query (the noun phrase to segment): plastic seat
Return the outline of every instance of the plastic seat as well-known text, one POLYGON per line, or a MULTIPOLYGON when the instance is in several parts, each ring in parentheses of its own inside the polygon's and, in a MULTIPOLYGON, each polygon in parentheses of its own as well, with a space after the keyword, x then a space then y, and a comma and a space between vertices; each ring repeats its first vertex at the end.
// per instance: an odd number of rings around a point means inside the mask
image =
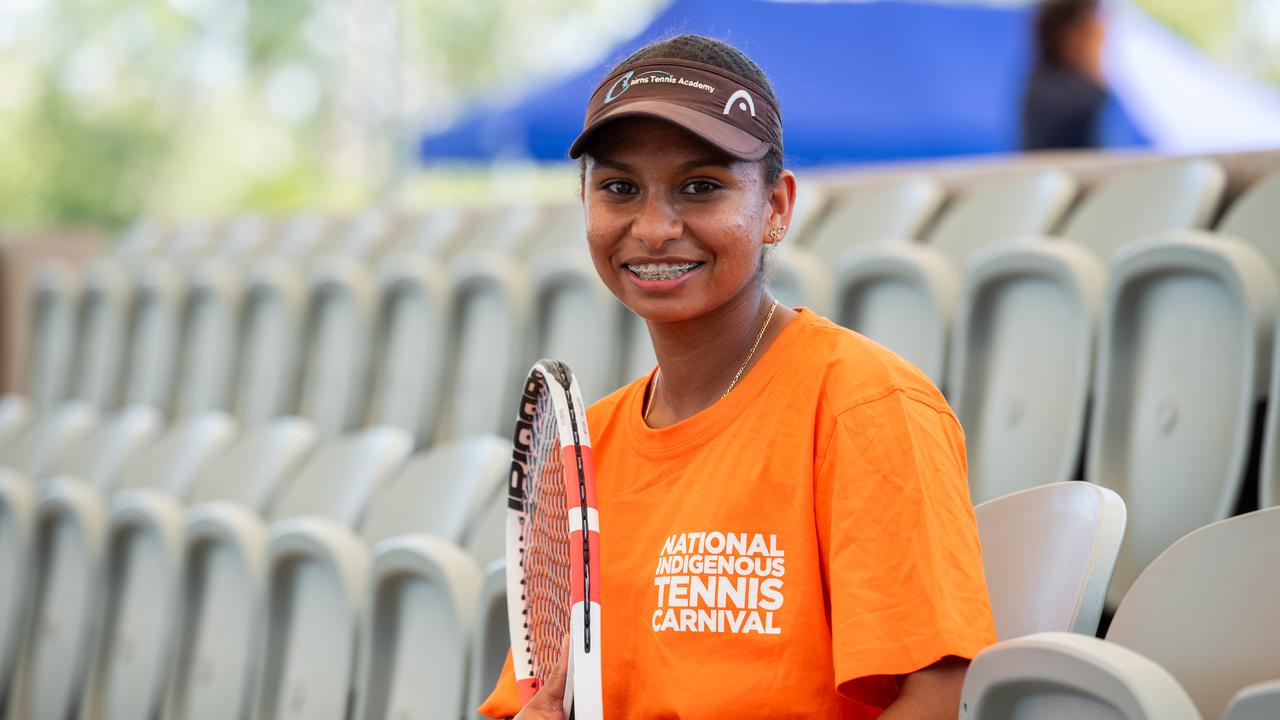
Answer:
POLYGON ((307 290, 304 278, 289 262, 276 258, 263 258, 250 266, 242 304, 239 341, 235 365, 235 377, 232 389, 231 411, 247 425, 258 424, 277 416, 296 413, 298 368, 307 290))
POLYGON ((184 280, 176 264, 159 260, 148 260, 141 263, 134 273, 135 287, 126 327, 121 396, 121 401, 127 405, 141 404, 153 406, 167 412, 172 408, 172 387, 180 326, 184 280))
POLYGON ((968 434, 971 493, 979 501, 1035 485, 1077 478, 1093 372, 1096 324, 1106 285, 1105 262, 1120 245, 1171 231, 1204 225, 1211 215, 1222 189, 1223 172, 1208 161, 1177 161, 1119 173, 1089 193, 1068 218, 1060 238, 1028 238, 992 245, 974 256, 967 268, 956 315, 947 388, 949 398, 968 434))
POLYGON ((1065 482, 1032 488, 980 504, 975 508, 989 593, 999 638, 1005 640, 1038 632, 1065 631, 1094 635, 1097 630, 1107 591, 1125 530, 1126 514, 1124 502, 1111 490, 1085 483, 1065 482))
POLYGON ((189 275, 185 294, 182 298, 173 387, 173 412, 179 417, 209 410, 226 410, 229 406, 236 361, 241 339, 239 326, 245 290, 244 273, 230 262, 219 259, 210 259, 195 265, 189 275))
POLYGON ((83 284, 76 313, 76 334, 79 344, 73 360, 70 397, 85 400, 101 409, 108 410, 115 407, 120 396, 127 324, 133 300, 133 285, 125 267, 110 259, 99 259, 90 266, 83 284))
POLYGON ((1255 417, 1267 391, 1269 357, 1280 294, 1275 277, 1260 254, 1245 243, 1190 233, 1129 245, 1119 253, 1114 263, 1100 333, 1086 479, 1118 491, 1130 507, 1130 528, 1109 599, 1113 607, 1144 567, 1178 538, 1195 529, 1233 513, 1248 467, 1255 417))
MULTIPOLYGON (((269 522, 311 517, 333 520, 341 528, 355 527, 371 494, 395 472, 412 448, 412 438, 399 428, 379 427, 324 442, 295 473, 278 484, 265 517, 243 506, 227 502, 204 503, 190 508, 186 522, 185 579, 182 592, 183 620, 174 657, 175 670, 167 708, 175 717, 210 720, 251 717, 257 702, 256 689, 266 668, 263 657, 268 629, 279 620, 272 615, 269 622, 266 602, 271 553, 269 522)), ((345 708, 351 677, 344 679, 340 708, 345 708)))
MULTIPOLYGON (((35 524, 37 559, 31 623, 11 693, 10 717, 65 717, 84 700, 91 702, 99 693, 96 685, 82 695, 86 675, 99 653, 121 653, 133 661, 132 645, 108 635, 100 647, 97 618, 103 607, 100 601, 107 558, 119 557, 108 535, 108 503, 99 490, 69 476, 50 478, 41 489, 35 524)), ((208 414, 182 421, 149 447, 133 456, 122 469, 116 488, 151 488, 180 493, 191 481, 203 462, 231 439, 235 423, 223 414, 208 414)), ((151 627, 144 612, 141 628, 151 627)), ((155 627, 163 627, 165 620, 157 617, 155 627)), ((140 662, 156 662, 155 658, 136 658, 140 662)), ((166 591, 152 588, 153 594, 166 591)))
POLYGON ((832 312, 833 282, 832 263, 845 250, 892 240, 916 237, 941 204, 944 196, 941 187, 928 178, 917 176, 829 193, 825 212, 803 232, 796 232, 792 243, 779 245, 771 260, 770 292, 788 307, 806 306, 828 317, 832 312))
POLYGON ((835 274, 831 310, 839 322, 886 345, 919 366, 940 386, 947 380, 948 342, 961 285, 961 274, 970 255, 989 243, 1032 234, 1042 234, 1054 225, 1076 192, 1073 180, 1058 171, 1048 171, 977 183, 942 213, 937 226, 923 243, 902 240, 849 250, 834 258, 835 274))
POLYGON ((476 614, 476 625, 472 635, 466 707, 469 711, 467 716, 478 719, 484 717, 474 712, 496 685, 510 646, 510 640, 507 609, 506 566, 504 558, 491 563, 486 567, 476 614))
POLYGON ((171 674, 174 643, 182 628, 180 591, 183 575, 186 500, 233 502, 242 499, 261 503, 287 473, 292 471, 316 440, 312 425, 298 418, 285 418, 243 435, 206 461, 189 486, 175 493, 153 489, 119 492, 112 499, 107 528, 109 553, 103 591, 106 603, 99 607, 94 620, 104 639, 89 673, 82 718, 151 718, 159 714, 171 674))
POLYGON ((268 257, 280 261, 292 262, 308 260, 326 251, 335 233, 339 231, 340 226, 331 216, 315 211, 308 211, 294 215, 283 222, 278 239, 267 248, 263 257, 268 257))
MULTIPOLYGON (((31 479, 6 471, 0 473, 0 703, 7 694, 8 683, 21 646, 23 631, 29 624, 32 605, 34 538, 33 532, 41 478, 31 479)), ((50 474, 75 476, 93 487, 103 487, 114 484, 125 460, 152 439, 160 427, 160 414, 152 408, 136 407, 126 409, 108 421, 94 428, 53 460, 50 474)))
POLYGON ((366 208, 350 220, 346 224, 339 232, 328 252, 358 263, 375 263, 393 249, 406 220, 387 208, 366 208))
POLYGON ((498 253, 513 258, 523 257, 537 246, 537 238, 534 233, 541 216, 541 206, 529 204, 518 205, 470 208, 465 214, 458 233, 453 242, 459 253, 482 252, 498 253))
POLYGON ((362 425, 364 419, 369 352, 376 312, 377 292, 367 270, 350 258, 332 255, 318 261, 311 275, 302 346, 299 413, 313 420, 322 437, 332 437, 362 425))
POLYGON ((169 231, 160 221, 151 217, 141 217, 122 233, 117 242, 115 248, 114 256, 121 259, 133 259, 159 255, 163 247, 167 244, 169 231))
POLYGON ((505 435, 513 422, 511 398, 518 397, 531 354, 528 339, 532 302, 532 288, 523 267, 510 256, 502 253, 476 251, 459 255, 450 266, 451 302, 450 339, 453 350, 448 361, 448 393, 445 403, 444 429, 439 439, 444 440, 488 433, 505 435))
POLYGON ((442 261, 446 260, 459 250, 458 241, 464 221, 464 214, 458 207, 435 207, 421 216, 407 221, 406 226, 389 255, 422 256, 442 261))
POLYGON ((8 440, 22 430, 31 419, 31 410, 26 398, 20 394, 13 393, 0 396, 0 447, 4 447, 8 440))
MULTIPOLYGON (((1274 641, 1280 631, 1274 610, 1280 596, 1280 508, 1270 508, 1202 527, 1173 544, 1142 573, 1118 608, 1104 640, 1076 634, 1040 633, 997 644, 979 653, 969 668, 963 693, 961 718, 976 720, 1094 717, 1130 720, 1194 720, 1230 717, 1228 706, 1235 701, 1241 714, 1250 710, 1250 695, 1263 704, 1275 696, 1274 678, 1280 677, 1280 645, 1274 641)), ((1272 704, 1263 717, 1275 717, 1279 707, 1272 704)))
POLYGON ((625 384, 653 370, 657 363, 647 325, 643 318, 628 309, 622 315, 622 329, 621 333, 623 354, 621 383, 625 384))
POLYGON ((39 267, 30 295, 30 340, 26 361, 26 391, 35 412, 48 412, 68 396, 73 360, 77 351, 75 332, 75 318, 78 299, 78 286, 71 274, 62 264, 55 261, 46 261, 39 267))
POLYGON ((528 263, 534 294, 533 335, 534 355, 568 362, 580 384, 586 403, 599 399, 618 387, 622 327, 620 322, 625 310, 601 281, 588 254, 581 248, 562 248, 558 250, 546 250, 532 257, 528 263))
POLYGON ((584 210, 581 202, 550 203, 542 208, 540 216, 535 222, 531 234, 531 253, 538 253, 549 250, 585 251, 586 241, 584 210))
POLYGON ((98 411, 90 403, 72 400, 61 404, 53 411, 37 418, 0 444, 0 467, 6 467, 20 473, 29 478, 43 478, 55 460, 94 428, 98 420, 98 411))
POLYGON ((269 239, 275 229, 273 222, 267 218, 254 214, 244 214, 231 220, 212 249, 212 257, 224 262, 237 263, 247 261, 266 252, 269 239))
POLYGON ((402 427, 412 432, 418 448, 428 445, 436 434, 449 354, 448 333, 450 296, 447 275, 440 264, 423 255, 394 255, 384 262, 379 274, 378 317, 374 333, 368 419, 371 424, 390 424, 402 427))
POLYGON ((510 463, 511 443, 495 436, 480 436, 433 449, 411 459, 392 480, 374 492, 357 536, 338 523, 314 517, 279 523, 272 529, 270 616, 258 718, 280 717, 300 713, 316 718, 344 718, 345 699, 357 665, 355 637, 363 637, 364 659, 357 704, 359 717, 462 715, 471 620, 481 583, 480 568, 458 546, 487 506, 500 504, 510 463), (414 681, 401 680, 411 667, 414 681))

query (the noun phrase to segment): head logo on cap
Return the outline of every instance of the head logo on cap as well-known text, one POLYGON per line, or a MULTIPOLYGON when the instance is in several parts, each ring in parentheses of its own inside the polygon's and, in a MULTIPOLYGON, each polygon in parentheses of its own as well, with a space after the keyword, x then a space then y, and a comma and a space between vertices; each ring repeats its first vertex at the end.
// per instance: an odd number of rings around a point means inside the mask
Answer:
POLYGON ((630 81, 634 74, 634 71, 629 71, 624 74, 611 86, 604 99, 604 103, 608 104, 628 90, 630 86, 630 81))
POLYGON ((746 102, 739 102, 738 109, 749 112, 752 117, 756 116, 755 105, 752 96, 745 90, 738 90, 729 97, 724 107, 722 114, 728 115, 733 108, 734 102, 739 100, 743 100, 746 102))

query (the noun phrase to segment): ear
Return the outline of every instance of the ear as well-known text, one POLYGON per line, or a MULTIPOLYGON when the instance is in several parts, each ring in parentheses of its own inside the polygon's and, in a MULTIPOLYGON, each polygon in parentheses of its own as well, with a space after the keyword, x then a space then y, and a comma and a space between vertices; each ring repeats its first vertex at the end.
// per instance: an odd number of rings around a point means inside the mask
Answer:
POLYGON ((767 200, 769 205, 766 232, 775 228, 786 228, 790 226, 795 203, 797 188, 796 178, 793 172, 784 169, 768 192, 767 200))

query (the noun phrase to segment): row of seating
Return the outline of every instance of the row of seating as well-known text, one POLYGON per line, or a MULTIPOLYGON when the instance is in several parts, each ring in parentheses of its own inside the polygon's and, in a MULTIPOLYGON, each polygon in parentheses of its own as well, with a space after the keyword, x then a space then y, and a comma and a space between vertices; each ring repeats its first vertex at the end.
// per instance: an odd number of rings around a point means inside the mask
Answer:
MULTIPOLYGON (((509 443, 483 436, 408 457, 411 441, 403 431, 383 426, 317 444, 315 428, 300 418, 285 418, 239 433, 225 413, 202 413, 162 431, 156 410, 135 406, 96 426, 91 407, 71 402, 32 427, 0 427, 0 463, 41 477, 37 455, 20 452, 19 434, 52 451, 42 479, 34 484, 12 469, 0 471, 0 608, 0 693, 7 696, 7 718, 150 718, 338 718, 459 717, 473 708, 497 677, 508 644, 505 572, 500 553, 509 443)), ((1118 611, 1106 641, 1094 639, 1125 529, 1126 507, 1116 492, 1089 483, 1067 482, 1033 488, 981 504, 975 511, 1000 642, 977 657, 965 684, 965 719, 1112 717, 1134 720, 1200 720, 1227 706, 1227 720, 1273 717, 1280 702, 1280 654, 1269 629, 1279 589, 1280 507, 1200 529, 1178 543, 1145 571, 1118 611)))
POLYGON ((284 717, 333 718, 402 716, 460 717, 498 672, 506 647, 504 544, 506 471, 510 461, 510 443, 494 436, 477 436, 409 456, 413 441, 403 429, 381 426, 323 441, 310 421, 285 417, 239 431, 235 419, 216 411, 189 416, 164 429, 159 411, 135 405, 98 422, 94 408, 74 400, 28 424, 14 423, 0 442, 0 546, 0 702, 6 717, 103 719, 284 717))

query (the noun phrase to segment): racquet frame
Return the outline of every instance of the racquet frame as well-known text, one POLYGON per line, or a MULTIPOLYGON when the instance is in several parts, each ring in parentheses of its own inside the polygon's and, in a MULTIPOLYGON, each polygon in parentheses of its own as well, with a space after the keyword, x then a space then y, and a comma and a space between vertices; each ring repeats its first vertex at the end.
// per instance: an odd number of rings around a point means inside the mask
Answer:
POLYGON ((526 483, 530 471, 534 414, 540 394, 548 394, 556 417, 565 487, 571 573, 570 637, 572 649, 565 693, 565 715, 580 720, 598 720, 603 717, 601 689, 600 636, 599 526, 592 455, 583 402, 578 385, 567 364, 552 360, 541 360, 532 367, 524 385, 513 438, 514 450, 508 485, 507 542, 507 573, 508 615, 514 668, 522 704, 536 693, 543 680, 535 677, 528 639, 527 612, 523 589, 523 531, 526 521, 526 483))

